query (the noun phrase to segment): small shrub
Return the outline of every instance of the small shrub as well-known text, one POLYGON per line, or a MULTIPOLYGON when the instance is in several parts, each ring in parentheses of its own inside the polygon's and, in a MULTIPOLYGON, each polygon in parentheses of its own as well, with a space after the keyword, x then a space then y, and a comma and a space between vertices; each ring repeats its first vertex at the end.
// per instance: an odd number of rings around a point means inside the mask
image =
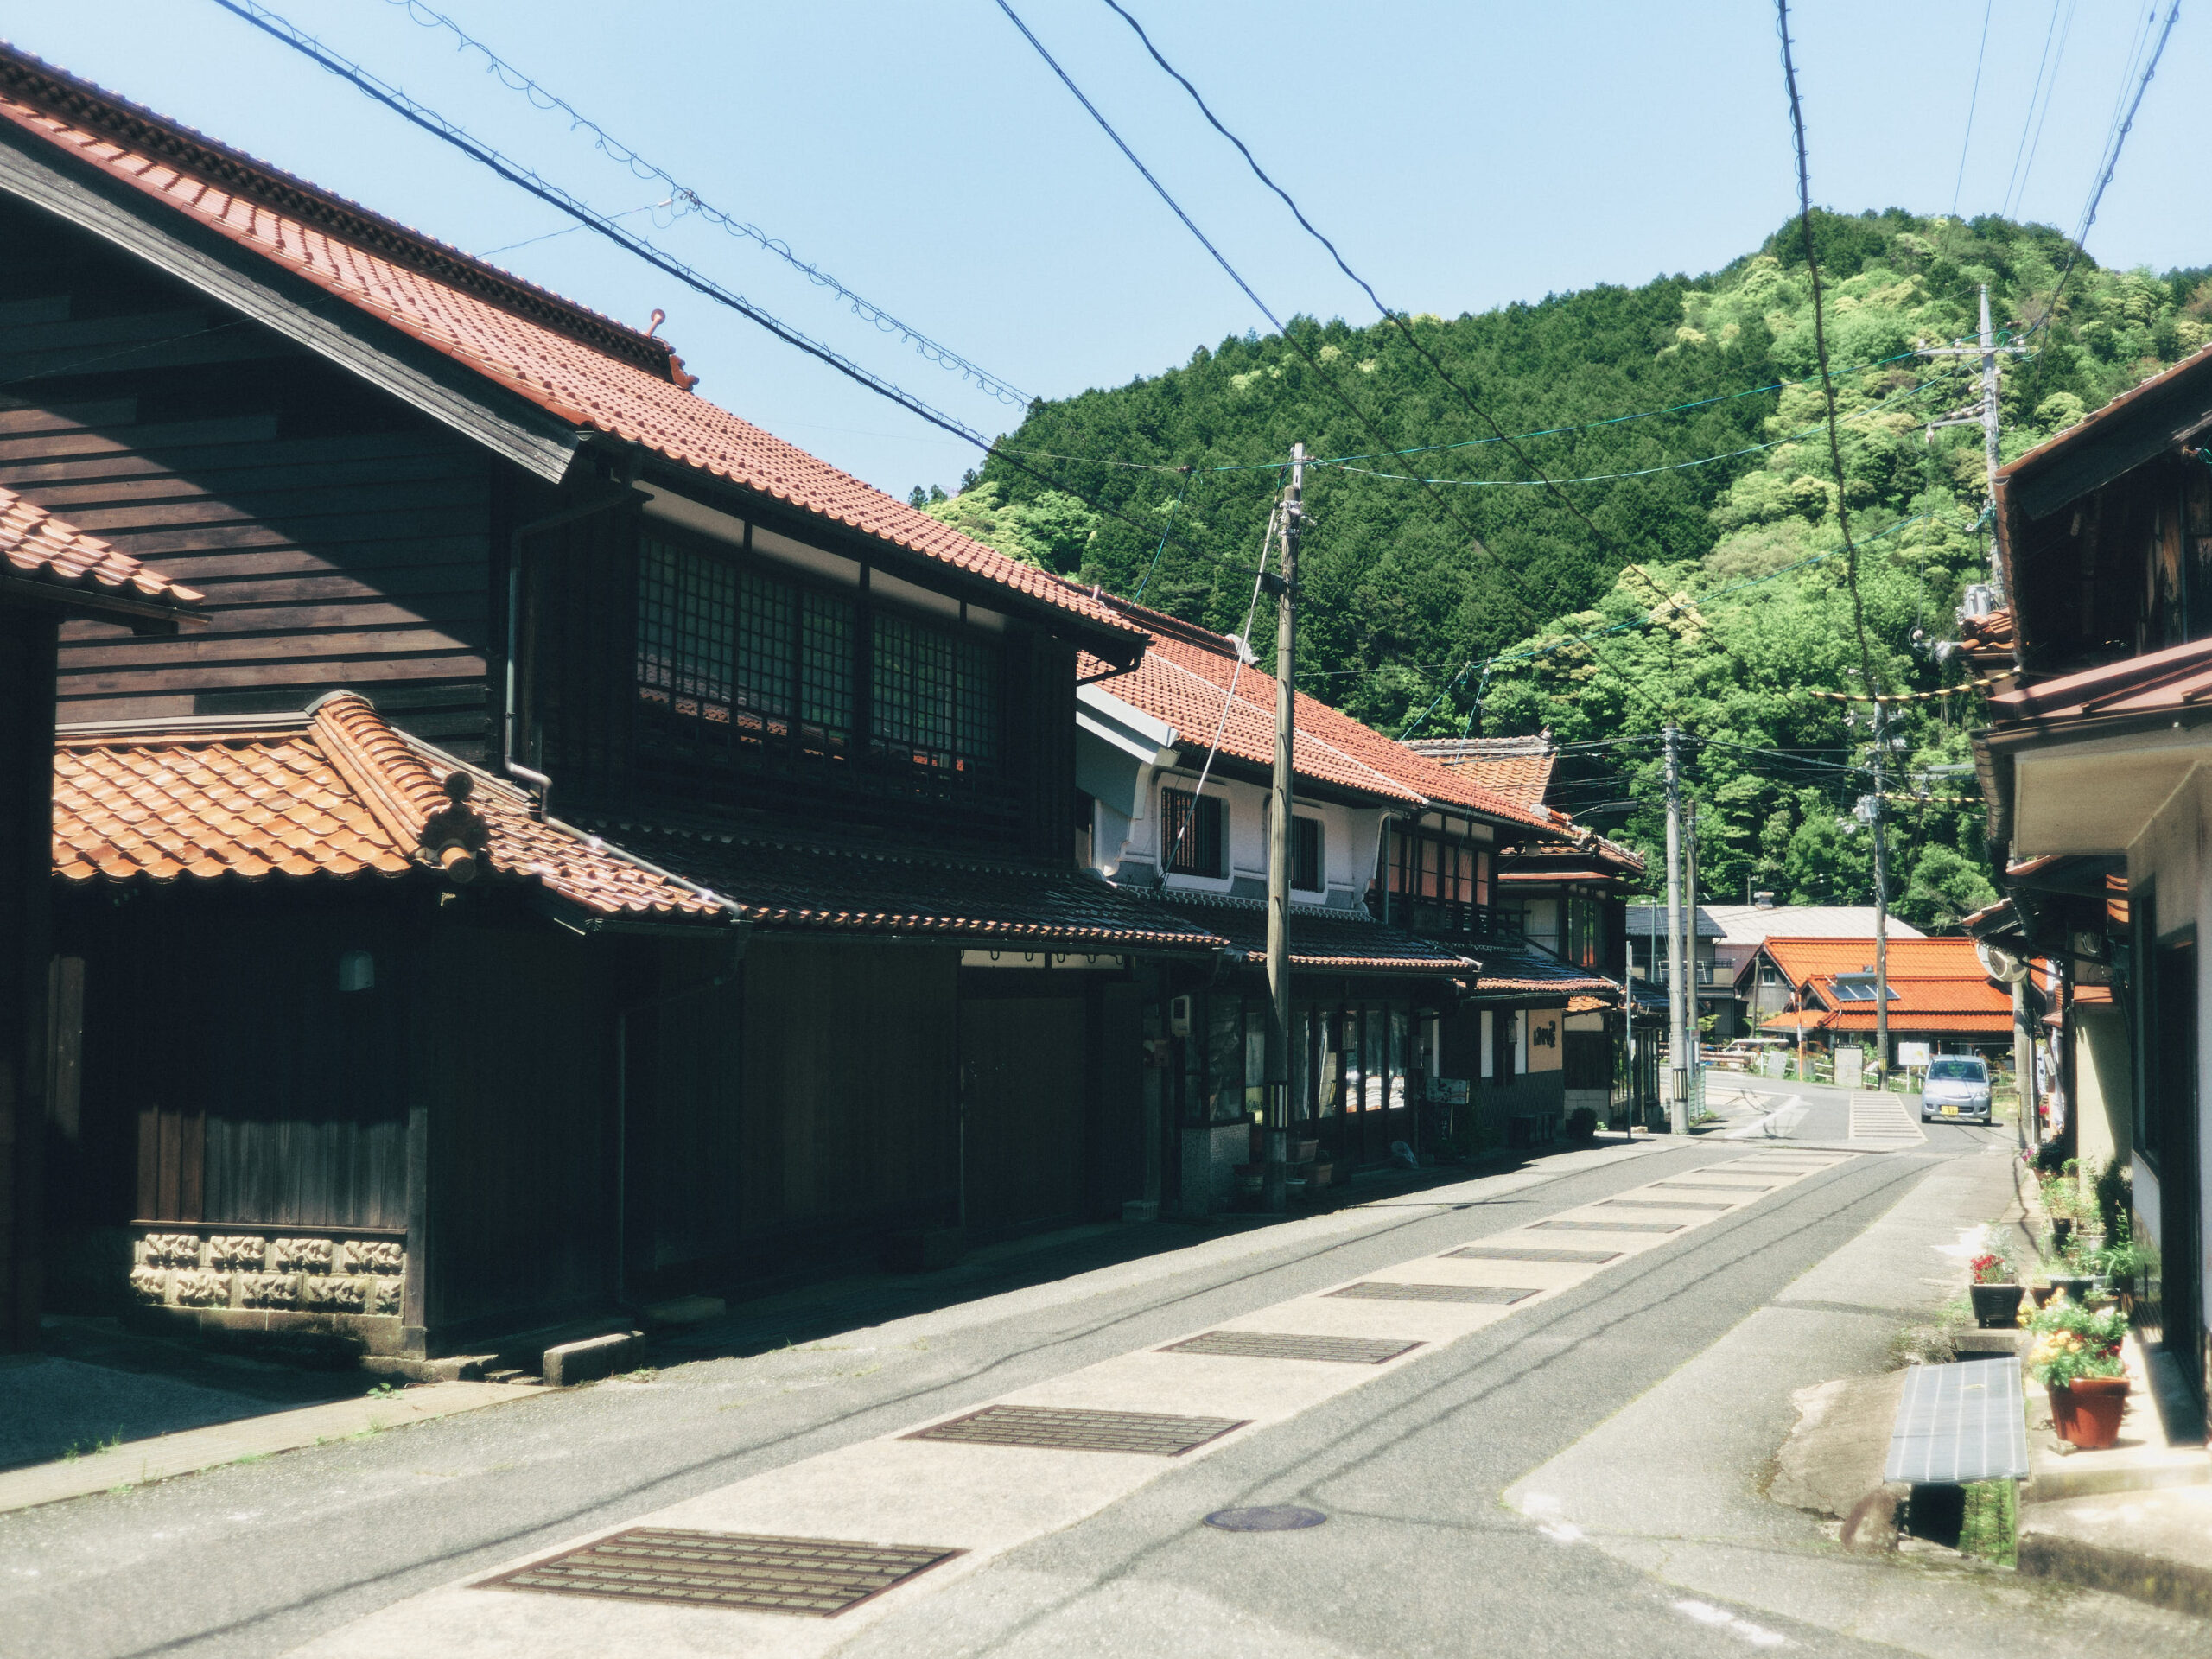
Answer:
POLYGON ((1581 1105, 1568 1114, 1566 1125, 1567 1137, 1572 1141, 1579 1144, 1589 1142, 1594 1139, 1597 1128, 1597 1116, 1593 1109, 1581 1105))

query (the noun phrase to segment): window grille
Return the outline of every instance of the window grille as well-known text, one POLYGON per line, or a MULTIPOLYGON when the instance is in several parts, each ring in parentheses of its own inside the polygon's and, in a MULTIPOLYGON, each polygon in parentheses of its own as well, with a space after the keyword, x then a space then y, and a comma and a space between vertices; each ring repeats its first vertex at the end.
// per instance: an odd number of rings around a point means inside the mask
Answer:
POLYGON ((800 720, 841 741, 852 726, 855 714, 854 613, 852 606, 809 591, 802 596, 800 661, 800 720))
POLYGON ((1162 789, 1161 832, 1166 840, 1168 872, 1218 880, 1225 872, 1223 867, 1223 804, 1219 798, 1197 796, 1190 791, 1170 787, 1162 789))
POLYGON ((644 701, 687 716, 727 722, 729 717, 737 611, 736 571, 727 563, 702 558, 648 539, 642 543, 639 593, 638 679, 644 701))
POLYGON ((995 762, 998 756, 1000 713, 999 655, 994 648, 893 616, 877 617, 873 672, 874 734, 881 743, 910 752, 918 763, 951 766, 995 762))
POLYGON ((1306 891, 1318 891, 1323 888, 1322 825, 1319 819, 1293 817, 1291 887, 1306 891))

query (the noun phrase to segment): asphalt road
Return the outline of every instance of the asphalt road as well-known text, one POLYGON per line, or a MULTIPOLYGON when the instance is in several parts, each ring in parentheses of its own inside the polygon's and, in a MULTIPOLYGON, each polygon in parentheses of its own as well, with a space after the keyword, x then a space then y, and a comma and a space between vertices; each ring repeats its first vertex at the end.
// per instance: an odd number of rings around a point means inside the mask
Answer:
MULTIPOLYGON (((1568 1548, 1501 1496, 1710 1349, 1955 1159, 1981 1157, 1989 1132, 1936 1125, 1916 1153, 1860 1156, 1187 1467, 856 1634, 854 1654, 1413 1654, 1699 1656, 1782 1643, 1821 1656, 1897 1652, 1825 1627, 1691 1598, 1662 1574, 1595 1550, 1568 1548), (1308 1532, 1237 1535, 1200 1525, 1210 1510, 1269 1502, 1309 1504, 1330 1518, 1308 1532)), ((673 1363, 646 1382, 616 1382, 141 1489, 0 1517, 0 1649, 11 1659, 277 1654, 385 1605, 572 1535, 1240 1313, 1741 1151, 1707 1135, 1529 1184, 1484 1182, 1446 1208, 1419 1193, 1329 1219, 1196 1246, 772 1353, 673 1363)), ((1715 1414, 1758 1414, 1751 1447, 1724 1447, 1717 1478, 1749 1501, 1790 1416, 1786 1398, 1716 1399, 1715 1414)), ((1878 1370, 1889 1329, 1863 1318, 1817 1358, 1821 1375, 1878 1370)), ((1794 1548, 1823 1548, 1811 1521, 1779 1510, 1794 1548)))

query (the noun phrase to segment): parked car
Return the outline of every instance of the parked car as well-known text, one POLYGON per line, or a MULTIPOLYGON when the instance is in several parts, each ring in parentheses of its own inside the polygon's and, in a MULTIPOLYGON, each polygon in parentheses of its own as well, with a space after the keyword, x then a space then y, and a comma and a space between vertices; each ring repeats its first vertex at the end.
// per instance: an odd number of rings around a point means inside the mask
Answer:
POLYGON ((1975 1120, 1986 1124, 1992 1122, 1992 1089, 1986 1062, 1979 1056, 1938 1056, 1929 1064, 1921 1098, 1921 1116, 1923 1122, 1975 1120))

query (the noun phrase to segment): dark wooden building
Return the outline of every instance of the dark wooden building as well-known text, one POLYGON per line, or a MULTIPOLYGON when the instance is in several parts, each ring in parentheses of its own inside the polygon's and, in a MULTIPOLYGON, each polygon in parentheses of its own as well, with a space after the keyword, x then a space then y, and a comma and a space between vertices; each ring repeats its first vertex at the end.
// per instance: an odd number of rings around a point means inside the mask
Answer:
MULTIPOLYGON (((48 897, 55 663, 58 630, 67 618, 96 618, 124 629, 170 635, 198 621, 191 608, 199 597, 100 541, 84 536, 10 491, 0 487, 0 1351, 35 1345, 43 1299, 43 1129, 54 1061, 50 1039, 48 897)), ((10 416, 0 410, 0 431, 10 416)))
MULTIPOLYGON (((410 1007, 454 996, 502 1011, 457 1051, 417 1046, 463 1077, 429 1143, 515 1172, 451 1207, 429 1190, 437 1245, 415 1332, 430 1344, 605 1298, 639 1299, 918 1229, 1004 1231, 1120 1211, 1140 1135, 1127 986, 1154 958, 1208 959, 1224 943, 1203 926, 1079 873, 1069 854, 1077 661, 1108 677, 1138 660, 1145 636, 1084 589, 1000 555, 704 401, 665 342, 553 296, 23 56, 0 51, 0 371, 16 403, 0 420, 0 482, 136 554, 155 554, 206 593, 206 633, 179 644, 73 623, 60 639, 57 685, 66 741, 188 741, 289 721, 336 690, 365 693, 396 737, 500 788, 524 788, 559 844, 658 871, 738 928, 743 960, 724 961, 690 919, 584 918, 595 948, 562 946, 501 882, 429 909, 434 949, 378 899, 410 1007), (489 1102, 558 1096, 573 1134, 489 1102), (998 966, 1010 949, 1037 956, 1033 980, 998 966), (450 925, 456 902, 486 925, 450 925)), ((128 1217, 142 1269, 150 1236, 210 1238, 219 1160, 253 1144, 254 1177, 225 1175, 226 1234, 397 1226, 391 1109, 366 1092, 368 1189, 312 1173, 329 1140, 302 1116, 255 1141, 179 1127, 137 1141, 100 1191, 171 1212, 128 1217), (202 1215, 188 1217, 195 1143, 202 1215)), ((150 893, 139 916, 262 961, 246 924, 291 890, 124 873, 99 879, 150 893)), ((88 1032, 126 995, 131 906, 104 911, 93 880, 78 912, 88 1032)), ((188 1067, 205 1079, 252 1072, 266 1025, 249 1005, 228 1003, 188 1067)), ((118 1158, 127 1078, 87 1073, 82 1109, 118 1158)), ((369 1002, 308 1000, 303 1039, 343 1048, 369 1002)), ((355 887, 315 897, 324 948, 368 921, 355 887)))

